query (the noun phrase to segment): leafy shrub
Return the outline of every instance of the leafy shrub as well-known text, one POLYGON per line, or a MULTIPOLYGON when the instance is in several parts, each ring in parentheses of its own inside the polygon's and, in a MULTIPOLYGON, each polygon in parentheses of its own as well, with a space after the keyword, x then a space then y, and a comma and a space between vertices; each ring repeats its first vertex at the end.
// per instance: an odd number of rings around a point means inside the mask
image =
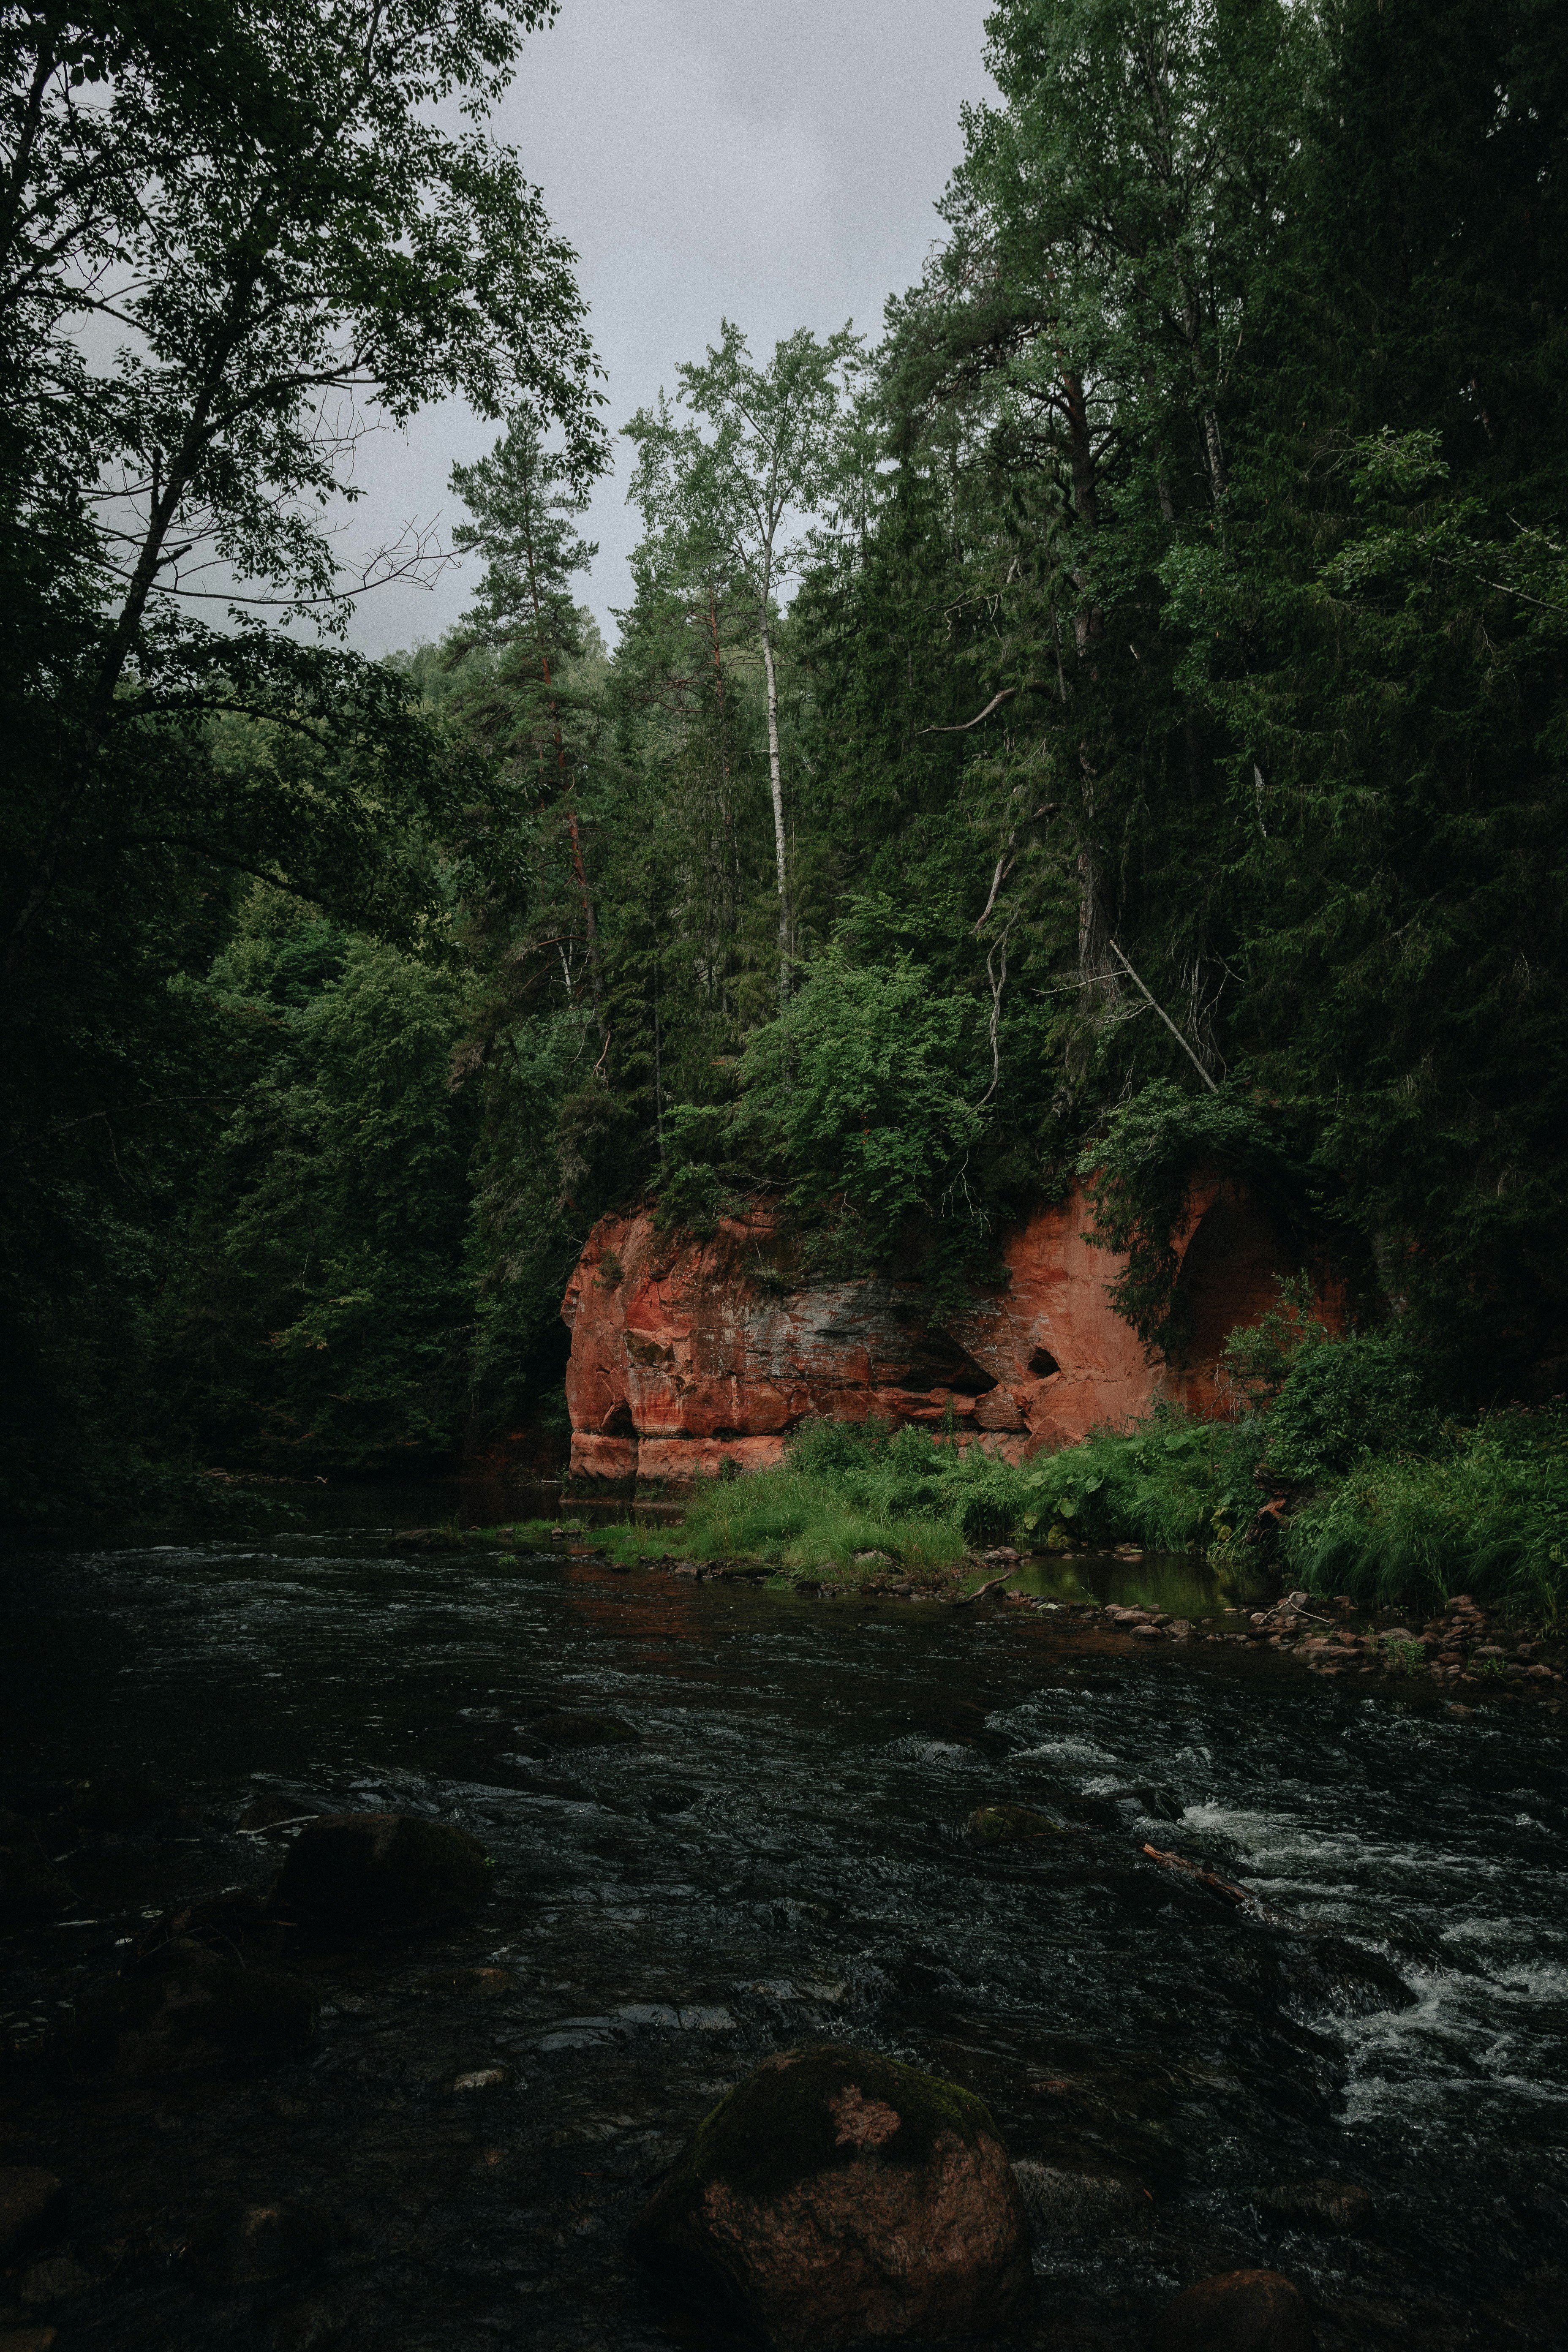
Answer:
POLYGON ((1428 1366, 1398 1332, 1355 1333, 1300 1347, 1267 1416, 1268 1466, 1284 1478, 1315 1481, 1372 1455, 1433 1450, 1443 1444, 1442 1419, 1432 1400, 1428 1366))
POLYGON ((1568 1414, 1560 1404, 1542 1411, 1502 1412, 1455 1435, 1437 1457, 1386 1456, 1362 1461, 1314 1496, 1284 1525, 1284 1557, 1292 1576, 1311 1592, 1345 1591, 1365 1599, 1440 1599, 1459 1589, 1500 1602, 1555 1614, 1563 1594, 1568 1547, 1568 1414))
POLYGON ((1058 1541, 1089 1549, 1130 1540, 1155 1549, 1197 1549, 1226 1541, 1256 1507, 1249 1478, 1259 1444, 1252 1426, 1205 1422, 1171 1407, 1160 1407, 1146 1420, 1124 1431, 1098 1430, 1078 1445, 1032 1462, 1023 1477, 1029 1503, 1018 1524, 1026 1533, 1044 1529, 1058 1541))

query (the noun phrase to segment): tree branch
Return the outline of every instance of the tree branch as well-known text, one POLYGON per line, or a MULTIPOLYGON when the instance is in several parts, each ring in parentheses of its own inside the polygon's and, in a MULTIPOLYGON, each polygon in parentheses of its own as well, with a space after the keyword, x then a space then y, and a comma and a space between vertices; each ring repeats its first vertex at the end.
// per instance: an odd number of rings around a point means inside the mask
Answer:
POLYGON ((1210 1092, 1218 1092, 1217 1084, 1204 1066, 1194 1048, 1164 1011, 1136 972, 1115 940, 1111 939, 1109 942, 1111 951, 1158 1016, 1186 1054, 1210 1092))
POLYGON ((946 733, 968 731, 980 724, 1003 705, 1020 693, 1049 692, 1049 687, 1040 681, 1031 681, 1020 688, 1005 688, 999 691, 981 712, 973 719, 956 726, 931 727, 917 730, 917 737, 934 732, 946 733))

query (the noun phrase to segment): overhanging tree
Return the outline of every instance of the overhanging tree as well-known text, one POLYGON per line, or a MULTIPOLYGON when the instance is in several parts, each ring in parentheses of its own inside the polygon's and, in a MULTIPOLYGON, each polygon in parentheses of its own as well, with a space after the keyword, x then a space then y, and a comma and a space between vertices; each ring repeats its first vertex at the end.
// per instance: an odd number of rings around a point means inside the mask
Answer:
MULTIPOLYGON (((236 705, 298 725, 302 672, 326 699, 376 690, 286 634, 302 617, 341 632, 355 597, 388 578, 429 575, 443 551, 419 526, 344 564, 329 519, 334 500, 357 497, 350 464, 363 430, 456 394, 492 415, 526 395, 561 425, 580 470, 599 461, 590 352, 572 261, 515 157, 479 127, 516 65, 521 41, 554 15, 555 0, 233 0, 216 14, 192 14, 183 41, 150 9, 157 38, 74 30, 39 13, 11 26, 7 206, 0 219, 3 357, 11 409, 4 500, 11 524, 55 549, 57 577, 42 583, 58 618, 11 693, 48 703, 51 722, 21 728, 30 760, 14 830, 33 835, 15 880, 6 961, 12 967, 55 886, 68 841, 97 803, 114 829, 111 740, 123 729, 236 705), (437 110, 456 98, 469 127, 447 131, 437 110), (112 336, 119 346, 106 364, 87 358, 112 336)), ((190 835, 222 847, 220 814, 190 835)), ((144 763, 131 783, 133 798, 151 789, 144 763)))

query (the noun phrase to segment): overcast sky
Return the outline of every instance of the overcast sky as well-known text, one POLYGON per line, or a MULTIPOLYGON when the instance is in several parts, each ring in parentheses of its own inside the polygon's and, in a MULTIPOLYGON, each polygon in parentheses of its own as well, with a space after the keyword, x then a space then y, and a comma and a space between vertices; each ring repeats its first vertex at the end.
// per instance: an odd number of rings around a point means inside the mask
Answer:
MULTIPOLYGON (((802 323, 823 334, 849 319, 875 334, 886 297, 913 281, 938 226, 931 208, 961 152, 960 106, 988 92, 981 55, 986 0, 565 0, 554 28, 529 42, 519 78, 493 125, 542 187, 555 224, 577 249, 595 341, 608 373, 606 421, 616 429, 716 337, 721 315, 737 320, 760 354, 802 323)), ((348 544, 382 540, 407 517, 452 519, 448 467, 485 453, 496 436, 464 408, 447 404, 363 447, 357 472, 368 494, 349 520, 348 544)), ((440 635, 468 600, 464 569, 451 570, 432 593, 394 585, 363 600, 355 641, 372 655, 440 635)), ((587 530, 602 549, 585 595, 613 639, 612 608, 627 604, 636 516, 624 503, 630 445, 621 444, 616 479, 600 486, 587 530)))

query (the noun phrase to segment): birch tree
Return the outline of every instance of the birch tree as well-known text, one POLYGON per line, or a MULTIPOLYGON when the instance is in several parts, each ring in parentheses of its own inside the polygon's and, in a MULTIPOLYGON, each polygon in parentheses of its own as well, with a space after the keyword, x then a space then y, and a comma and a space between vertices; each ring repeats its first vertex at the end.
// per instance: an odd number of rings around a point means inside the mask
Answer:
POLYGON ((742 583, 753 608, 764 671, 769 771, 776 873, 780 1001, 787 998, 793 945, 784 777, 779 722, 777 610, 780 593, 798 573, 806 552, 808 521, 834 501, 847 464, 845 382, 858 362, 860 346, 849 325, 821 341, 805 328, 779 342, 766 366, 756 365, 741 328, 724 320, 720 340, 700 362, 682 363, 678 372, 682 418, 662 394, 656 408, 640 410, 625 429, 640 452, 630 496, 681 562, 721 558, 742 583))

